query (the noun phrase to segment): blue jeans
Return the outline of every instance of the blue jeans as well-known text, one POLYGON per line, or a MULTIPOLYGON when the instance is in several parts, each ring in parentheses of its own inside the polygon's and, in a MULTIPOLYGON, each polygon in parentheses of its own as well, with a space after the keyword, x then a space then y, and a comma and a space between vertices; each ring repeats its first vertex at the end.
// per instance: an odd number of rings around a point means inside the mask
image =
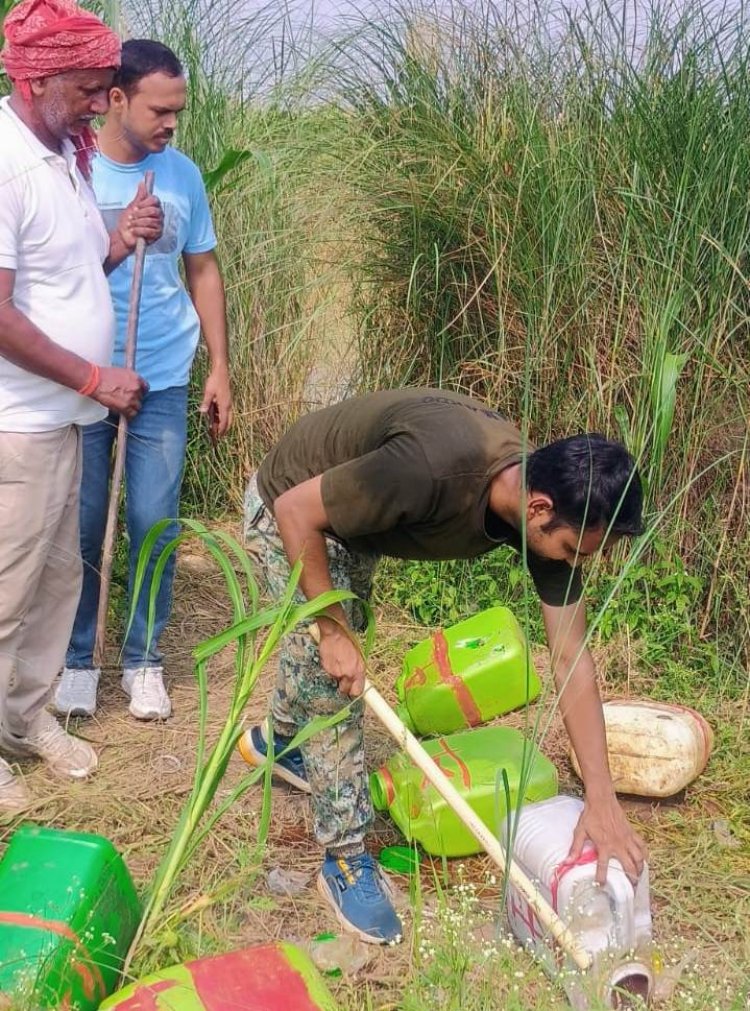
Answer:
MULTIPOLYGON (((131 603, 134 577, 140 548, 151 526, 159 520, 177 517, 187 441, 187 386, 181 386, 148 393, 144 398, 140 412, 128 425, 125 471, 125 511, 129 548, 129 598, 131 603)), ((106 522, 113 451, 117 433, 118 417, 111 413, 107 419, 83 429, 83 461, 80 514, 80 537, 84 571, 82 592, 65 664, 72 668, 92 668, 100 583, 99 572, 106 522)), ((155 546, 131 627, 122 651, 123 666, 159 665, 162 658, 158 648, 159 639, 170 616, 175 559, 173 555, 164 572, 156 601, 155 624, 151 641, 147 642, 147 623, 151 573, 162 548, 179 530, 173 523, 162 535, 155 546)))

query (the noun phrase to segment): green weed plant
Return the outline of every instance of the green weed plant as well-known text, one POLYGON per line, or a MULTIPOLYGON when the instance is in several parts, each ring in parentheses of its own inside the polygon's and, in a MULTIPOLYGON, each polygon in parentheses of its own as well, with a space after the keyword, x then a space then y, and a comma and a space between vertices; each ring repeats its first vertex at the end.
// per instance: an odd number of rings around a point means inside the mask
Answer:
MULTIPOLYGON (((153 525, 140 550, 134 579, 133 600, 137 601, 144 586, 149 587, 147 637, 153 637, 157 596, 166 565, 181 544, 192 538, 203 544, 221 570, 234 615, 231 627, 197 644, 193 651, 199 696, 195 773, 192 790, 184 805, 174 835, 158 867, 146 899, 142 920, 123 970, 124 976, 142 940, 158 944, 161 936, 168 944, 181 914, 166 910, 181 873, 221 817, 255 783, 264 778, 263 806, 255 849, 259 860, 267 838, 271 814, 271 762, 245 776, 226 798, 217 803, 215 797, 229 762, 245 729, 245 710, 259 678, 284 636, 302 624, 309 623, 332 605, 355 597, 350 591, 333 590, 301 603, 296 593, 302 564, 295 565, 282 598, 267 608, 262 606, 250 559, 240 544, 224 531, 213 532, 196 520, 180 519, 183 530, 155 551, 171 519, 153 525), (208 667, 212 658, 227 648, 233 648, 235 675, 232 694, 217 740, 209 747, 208 667)), ((336 724, 346 713, 345 707, 339 715, 312 719, 295 737, 288 747, 297 747, 322 729, 336 724)), ((364 646, 368 653, 374 633, 372 614, 364 604, 368 623, 364 646)))

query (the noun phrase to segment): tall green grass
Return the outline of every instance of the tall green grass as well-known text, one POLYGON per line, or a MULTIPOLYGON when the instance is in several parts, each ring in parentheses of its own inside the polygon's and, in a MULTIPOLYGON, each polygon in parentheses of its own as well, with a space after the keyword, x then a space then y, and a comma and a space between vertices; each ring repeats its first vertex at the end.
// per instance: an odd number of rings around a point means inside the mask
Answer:
POLYGON ((622 30, 623 9, 611 5, 586 6, 569 22, 518 28, 519 9, 500 16, 497 6, 481 3, 472 8, 444 5, 433 22, 405 8, 400 16, 373 22, 333 51, 337 100, 368 156, 347 162, 351 216, 360 225, 360 255, 350 263, 357 286, 362 375, 365 386, 425 382, 462 387, 489 399, 541 441, 574 431, 599 429, 624 439, 641 463, 652 519, 660 515, 660 538, 713 586, 695 626, 732 635, 731 648, 747 661, 747 527, 737 503, 747 496, 748 320, 747 247, 750 176, 747 27, 742 10, 721 18, 694 4, 670 23, 659 8, 644 10, 635 39, 622 30))
MULTIPOLYGON (((13 0, 0 0, 0 50, 4 44, 3 22, 6 15, 10 10, 13 5, 13 0)), ((0 68, 0 98, 10 92, 10 83, 2 68, 0 68)))
POLYGON ((349 6, 338 19, 339 36, 315 37, 298 7, 269 5, 250 15, 238 4, 214 8, 200 0, 188 0, 180 16, 151 0, 128 28, 167 39, 190 69, 191 100, 181 127, 181 143, 204 169, 215 167, 228 147, 253 154, 213 197, 229 294, 238 425, 227 445, 213 458, 199 428, 194 432, 186 492, 201 513, 238 503, 245 475, 297 414, 344 390, 426 382, 461 388, 491 400, 539 441, 576 431, 598 429, 623 439, 639 459, 660 540, 707 588, 691 619, 702 636, 721 639, 726 661, 748 662, 747 385, 750 363, 746 250, 750 207, 748 28, 744 9, 713 14, 697 0, 679 10, 640 5, 637 27, 628 30, 625 6, 584 4, 574 16, 549 6, 526 18, 522 6, 439 4, 385 9, 369 18, 349 6))

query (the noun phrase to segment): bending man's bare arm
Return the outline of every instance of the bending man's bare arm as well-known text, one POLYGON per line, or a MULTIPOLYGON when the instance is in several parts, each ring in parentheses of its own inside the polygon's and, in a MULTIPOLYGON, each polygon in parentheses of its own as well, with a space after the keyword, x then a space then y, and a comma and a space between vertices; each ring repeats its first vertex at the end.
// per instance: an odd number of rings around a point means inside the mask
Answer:
POLYGON ((630 879, 636 879, 648 854, 643 840, 631 827, 617 799, 609 770, 605 726, 593 659, 586 645, 586 623, 584 602, 554 608, 543 604, 542 609, 562 717, 580 764, 585 788, 585 807, 575 833, 571 853, 572 859, 579 856, 587 839, 593 843, 598 853, 597 879, 603 883, 610 858, 618 858, 630 879))
MULTIPOLYGON (((275 518, 287 556, 291 565, 301 558, 303 565, 300 586, 306 598, 312 599, 320 594, 333 589, 324 534, 329 525, 321 491, 322 478, 318 476, 302 483, 279 496, 274 503, 275 518)), ((328 609, 329 618, 318 617, 320 632, 319 648, 323 669, 337 681, 343 694, 353 696, 361 695, 364 685, 365 671, 361 653, 349 628, 344 609, 338 604, 328 609)))

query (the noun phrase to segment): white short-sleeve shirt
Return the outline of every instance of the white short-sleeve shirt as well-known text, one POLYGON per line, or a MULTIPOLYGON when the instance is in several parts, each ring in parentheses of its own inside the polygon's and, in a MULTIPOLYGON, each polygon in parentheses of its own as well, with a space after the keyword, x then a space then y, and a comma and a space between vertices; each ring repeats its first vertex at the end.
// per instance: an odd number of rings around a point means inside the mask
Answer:
MULTIPOLYGON (((7 98, 0 100, 0 268, 16 271, 12 303, 55 343, 98 365, 110 365, 114 343, 115 321, 109 288, 103 269, 110 241, 91 189, 76 168, 74 145, 67 140, 60 155, 45 147, 11 109, 7 98)), ((0 348, 0 431, 27 432, 49 431, 72 424, 90 424, 106 417, 106 410, 96 402, 54 382, 20 368, 3 357, 0 348)))

